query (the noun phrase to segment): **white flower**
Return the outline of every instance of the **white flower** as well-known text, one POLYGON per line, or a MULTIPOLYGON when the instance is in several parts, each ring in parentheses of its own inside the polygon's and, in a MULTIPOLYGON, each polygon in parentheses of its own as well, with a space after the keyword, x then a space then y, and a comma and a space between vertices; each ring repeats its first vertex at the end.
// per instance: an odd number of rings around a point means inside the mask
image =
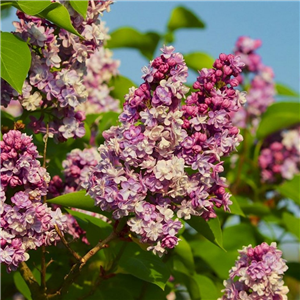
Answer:
POLYGON ((24 108, 29 111, 33 111, 37 109, 40 105, 41 100, 42 102, 42 97, 40 93, 36 91, 33 95, 31 95, 27 98, 23 99, 21 103, 24 108))

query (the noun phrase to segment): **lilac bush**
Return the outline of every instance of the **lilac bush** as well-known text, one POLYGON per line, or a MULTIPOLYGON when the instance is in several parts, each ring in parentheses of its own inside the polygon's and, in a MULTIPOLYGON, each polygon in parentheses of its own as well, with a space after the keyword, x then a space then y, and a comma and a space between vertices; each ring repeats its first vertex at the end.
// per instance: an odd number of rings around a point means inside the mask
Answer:
POLYGON ((150 62, 149 66, 143 68, 143 83, 137 88, 132 88, 125 98, 124 108, 119 118, 121 125, 113 127, 103 133, 106 142, 99 147, 101 159, 89 179, 88 194, 95 199, 95 204, 103 210, 113 211, 113 218, 118 219, 130 215, 127 223, 132 231, 145 243, 149 244, 148 249, 159 255, 163 254, 166 248, 174 248, 178 242, 177 234, 182 225, 179 219, 190 219, 192 215, 200 216, 206 220, 217 217, 213 207, 229 210, 230 194, 225 191, 225 179, 218 175, 224 170, 220 158, 231 153, 242 140, 238 129, 232 125, 229 113, 237 110, 245 101, 243 94, 233 88, 238 85, 236 78, 244 65, 237 56, 221 54, 214 64, 214 69, 203 69, 193 86, 196 91, 188 96, 184 106, 180 105, 188 91, 185 83, 188 69, 181 54, 175 52, 172 46, 161 48, 162 54, 150 62))
POLYGON ((224 296, 218 300, 238 300, 236 299, 247 300, 257 299, 264 300, 287 300, 287 294, 289 290, 284 284, 283 279, 283 274, 288 268, 285 260, 281 258, 282 252, 277 249, 277 245, 274 242, 270 245, 263 243, 253 248, 252 245, 245 247, 241 250, 239 250, 240 255, 233 268, 229 271, 230 275, 229 279, 224 281, 225 290, 223 290, 224 296))

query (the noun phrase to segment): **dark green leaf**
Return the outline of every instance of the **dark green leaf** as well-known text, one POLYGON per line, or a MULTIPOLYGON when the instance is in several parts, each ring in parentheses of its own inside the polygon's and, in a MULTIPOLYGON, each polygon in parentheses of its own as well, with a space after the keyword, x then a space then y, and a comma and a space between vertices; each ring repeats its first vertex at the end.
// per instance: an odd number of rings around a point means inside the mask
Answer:
POLYGON ((300 175, 295 175, 293 179, 291 180, 286 181, 282 184, 276 187, 277 192, 278 191, 284 196, 292 200, 299 205, 300 205, 300 175))
POLYGON ((119 114, 115 112, 111 111, 109 112, 102 113, 102 115, 99 121, 98 129, 99 133, 96 139, 98 143, 99 144, 103 143, 104 139, 102 135, 103 131, 104 131, 108 129, 112 126, 115 126, 119 124, 118 118, 119 114))
POLYGON ((286 212, 284 212, 282 216, 283 222, 288 231, 292 233, 294 235, 299 239, 300 239, 300 233, 299 235, 300 227, 300 219, 298 218, 297 218, 291 214, 286 212))
POLYGON ((29 49, 26 43, 11 33, 5 32, 1 32, 0 39, 1 37, 1 77, 11 85, 17 92, 21 94, 24 81, 28 73, 31 63, 31 54, 29 49))
POLYGON ((196 72, 200 71, 203 68, 212 68, 214 62, 214 58, 209 55, 205 53, 199 52, 196 52, 192 53, 184 55, 184 58, 186 63, 188 67, 192 69, 196 72))
POLYGON ((70 0, 70 4, 74 10, 80 14, 84 19, 86 19, 86 15, 88 6, 88 1, 86 0, 77 1, 73 0, 70 0))
POLYGON ((154 255, 148 251, 143 251, 139 246, 134 243, 130 243, 126 248, 119 262, 119 265, 125 272, 145 281, 152 283, 158 286, 163 290, 170 275, 170 272, 167 266, 159 257, 154 255))
POLYGON ((219 219, 217 218, 212 219, 207 222, 203 218, 199 217, 192 216, 190 220, 186 220, 186 222, 198 232, 211 242, 219 247, 224 250, 223 245, 222 231, 220 225, 219 219))
POLYGON ((245 215, 240 206, 238 201, 235 196, 231 195, 230 199, 232 202, 233 203, 229 206, 230 210, 231 215, 232 214, 239 215, 245 217, 245 215))
POLYGON ((84 213, 68 209, 66 209, 68 213, 75 217, 81 227, 86 231, 87 237, 90 243, 92 244, 96 244, 100 239, 104 239, 109 235, 112 230, 112 226, 106 222, 100 219, 84 213))
POLYGON ((276 86, 276 88, 278 95, 283 96, 299 97, 299 94, 295 91, 289 87, 283 84, 279 83, 277 83, 276 86))
POLYGON ((120 106, 122 109, 124 101, 124 97, 127 93, 128 94, 130 88, 132 87, 136 87, 136 83, 135 85, 131 80, 126 77, 122 76, 116 76, 111 79, 108 86, 113 87, 113 88, 110 94, 113 98, 121 100, 120 101, 120 106))
POLYGON ((261 121, 257 130, 257 137, 260 139, 264 138, 269 135, 281 129, 287 128, 300 122, 300 103, 292 102, 279 102, 277 103, 271 104, 263 115, 261 121))
POLYGON ((292 277, 299 281, 300 281, 300 271, 299 273, 300 267, 300 263, 298 262, 289 262, 287 263, 288 269, 285 274, 288 276, 292 277))
POLYGON ((205 26, 204 22, 197 17, 193 12, 184 7, 180 6, 174 9, 171 13, 171 15, 167 26, 169 31, 174 31, 181 28, 204 28, 205 26))
POLYGON ((68 11, 67 8, 59 3, 53 3, 38 15, 52 22, 59 27, 60 27, 78 36, 80 36, 80 35, 73 26, 71 22, 70 16, 68 11))
POLYGON ((15 4, 17 7, 19 9, 25 13, 29 15, 35 15, 41 12, 48 7, 51 3, 49 0, 41 1, 34 1, 34 3, 31 1, 25 1, 21 0, 23 1, 16 1, 15 4))
POLYGON ((99 208, 94 206, 94 200, 88 195, 86 195, 86 191, 82 190, 84 191, 81 191, 70 193, 63 195, 47 200, 48 204, 49 203, 57 204, 66 207, 72 207, 90 211, 109 216, 109 214, 110 213, 104 212, 99 208))
POLYGON ((21 294, 25 296, 27 300, 32 300, 31 294, 30 290, 22 276, 19 271, 16 271, 13 277, 15 285, 21 294))
POLYGON ((159 34, 153 32, 149 32, 144 34, 132 28, 128 27, 123 27, 111 33, 111 39, 107 41, 107 48, 133 48, 138 50, 148 59, 153 59, 153 54, 156 48, 160 38, 159 34))

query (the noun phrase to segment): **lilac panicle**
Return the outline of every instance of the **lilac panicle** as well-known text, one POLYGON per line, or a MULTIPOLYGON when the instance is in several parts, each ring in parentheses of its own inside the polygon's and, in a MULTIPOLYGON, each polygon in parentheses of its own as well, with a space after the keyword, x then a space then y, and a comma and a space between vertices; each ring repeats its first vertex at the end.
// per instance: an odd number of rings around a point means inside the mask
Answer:
POLYGON ((46 195, 50 177, 45 168, 42 167, 37 159, 39 156, 36 147, 32 142, 32 138, 16 130, 12 130, 3 135, 3 139, 0 143, 1 151, 1 187, 0 191, 1 209, 1 215, 0 219, 1 225, 1 250, 0 261, 6 265, 7 271, 16 270, 20 262, 29 260, 29 254, 26 252, 30 249, 35 249, 43 245, 49 245, 60 239, 55 230, 54 225, 56 224, 63 233, 66 228, 66 217, 62 214, 60 209, 53 210, 41 201, 41 197, 46 195))
POLYGON ((287 294, 289 290, 284 284, 283 279, 283 274, 288 268, 284 261, 281 257, 282 253, 277 247, 276 243, 272 242, 270 246, 268 244, 264 243, 253 248, 252 245, 245 247, 241 250, 239 250, 240 255, 233 268, 229 272, 229 279, 224 281, 225 290, 221 290, 225 294, 218 300, 287 300, 287 294))
POLYGON ((242 93, 233 88, 238 85, 236 78, 244 65, 237 56, 221 54, 214 64, 213 69, 202 69, 193 87, 196 91, 187 97, 185 105, 181 106, 189 89, 185 85, 188 69, 181 54, 175 52, 172 46, 161 48, 162 54, 150 62, 149 66, 143 68, 143 83, 137 88, 131 88, 125 98, 124 108, 119 118, 121 125, 112 127, 103 133, 106 142, 99 147, 100 159, 90 176, 87 192, 101 209, 112 211, 115 219, 128 216, 128 225, 131 231, 139 237, 142 242, 149 244, 148 249, 159 255, 163 254, 166 248, 174 248, 178 242, 177 234, 182 226, 180 219, 189 219, 192 215, 199 216, 207 220, 216 217, 215 207, 229 210, 230 196, 225 190, 225 178, 218 176, 223 170, 221 157, 229 155, 242 140, 239 130, 231 124, 230 112, 235 111, 246 101, 242 93))

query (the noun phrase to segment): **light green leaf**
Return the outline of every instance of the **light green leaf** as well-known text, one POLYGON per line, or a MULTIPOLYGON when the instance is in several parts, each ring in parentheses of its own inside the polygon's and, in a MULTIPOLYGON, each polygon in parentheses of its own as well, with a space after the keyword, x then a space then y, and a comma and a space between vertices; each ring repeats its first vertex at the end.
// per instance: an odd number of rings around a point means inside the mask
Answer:
POLYGON ((229 206, 230 212, 228 213, 238 215, 245 217, 245 215, 240 206, 238 201, 235 196, 231 194, 230 199, 232 202, 233 203, 229 206))
POLYGON ((297 175, 296 174, 292 180, 290 180, 286 181, 282 184, 276 187, 277 192, 278 191, 284 196, 292 200, 299 205, 300 205, 300 174, 297 175))
POLYGON ((119 265, 125 272, 145 281, 152 283, 164 290, 166 283, 168 280, 170 275, 170 271, 167 266, 159 257, 152 254, 152 252, 147 251, 143 251, 139 246, 134 243, 130 243, 126 248, 119 262, 119 265))
POLYGON ((214 58, 209 55, 205 53, 199 52, 195 52, 188 54, 184 55, 184 58, 186 63, 188 67, 192 69, 196 72, 200 71, 203 68, 212 68, 214 61, 215 61, 214 58))
POLYGON ((25 13, 29 15, 35 15, 41 12, 48 7, 52 3, 48 0, 42 1, 34 1, 34 4, 33 1, 25 1, 21 0, 23 1, 16 1, 15 4, 16 7, 25 13))
POLYGON ((169 31, 174 31, 181 28, 204 28, 205 26, 204 22, 197 17, 193 12, 184 7, 180 6, 174 9, 171 13, 171 15, 167 26, 169 31))
POLYGON ((72 207, 81 209, 93 212, 96 212, 103 215, 109 216, 109 213, 105 212, 104 212, 99 208, 93 205, 95 204, 94 200, 88 195, 86 195, 86 191, 84 190, 80 191, 66 194, 47 200, 48 203, 51 203, 60 205, 66 207, 72 207))
POLYGON ((153 59, 153 54, 156 48, 160 38, 159 34, 154 32, 142 33, 132 28, 128 27, 124 27, 119 29, 118 29, 110 34, 111 35, 111 39, 107 41, 107 48, 133 48, 138 50, 148 59, 153 59))
POLYGON ((206 300, 217 299, 220 295, 215 285, 212 280, 208 277, 203 275, 195 274, 194 273, 193 278, 197 284, 198 285, 201 298, 201 300, 206 300))
POLYGON ((109 87, 111 87, 113 88, 110 94, 113 98, 121 100, 120 101, 120 106, 122 109, 124 101, 124 96, 129 93, 129 88, 134 87, 136 87, 136 84, 126 77, 122 76, 116 76, 112 78, 109 83, 109 87))
POLYGON ((294 235, 299 239, 300 239, 300 233, 299 235, 300 227, 300 219, 298 218, 297 218, 291 214, 286 212, 284 212, 282 216, 283 220, 283 222, 285 226, 288 230, 290 232, 294 235))
POLYGON ((298 93, 289 87, 281 83, 276 83, 276 87, 275 85, 277 92, 277 94, 281 96, 285 96, 298 97, 300 96, 298 93))
POLYGON ((13 279, 16 287, 22 295, 24 295, 28 300, 32 300, 31 294, 30 290, 22 276, 19 271, 16 271, 13 276, 13 279))
POLYGON ((1 40, 1 77, 11 85, 17 92, 21 94, 22 90, 23 84, 28 73, 31 63, 31 54, 29 49, 26 43, 11 33, 5 32, 1 32, 0 38, 1 40))
POLYGON ((261 121, 257 130, 257 137, 260 139, 264 138, 273 133, 281 129, 287 128, 300 122, 300 103, 292 102, 277 102, 268 107, 267 111, 263 115, 261 121))
POLYGON ((59 3, 52 3, 52 4, 45 9, 45 10, 37 15, 48 20, 52 22, 59 27, 60 27, 78 36, 80 36, 80 35, 72 25, 69 13, 66 7, 65 7, 59 3))
POLYGON ((211 242, 219 247, 223 250, 226 251, 223 247, 223 243, 222 232, 219 220, 218 218, 210 219, 212 220, 206 221, 200 217, 196 217, 192 216, 190 220, 186 220, 186 222, 198 232, 211 242))
POLYGON ((174 249, 174 254, 179 257, 180 261, 183 263, 190 274, 193 274, 195 270, 194 261, 194 260, 191 248, 189 244, 184 238, 185 237, 181 236, 179 238, 180 240, 178 244, 174 249))
POLYGON ((74 10, 80 14, 84 19, 86 19, 86 15, 88 6, 88 1, 86 0, 82 0, 78 1, 74 0, 69 0, 70 4, 74 10))

